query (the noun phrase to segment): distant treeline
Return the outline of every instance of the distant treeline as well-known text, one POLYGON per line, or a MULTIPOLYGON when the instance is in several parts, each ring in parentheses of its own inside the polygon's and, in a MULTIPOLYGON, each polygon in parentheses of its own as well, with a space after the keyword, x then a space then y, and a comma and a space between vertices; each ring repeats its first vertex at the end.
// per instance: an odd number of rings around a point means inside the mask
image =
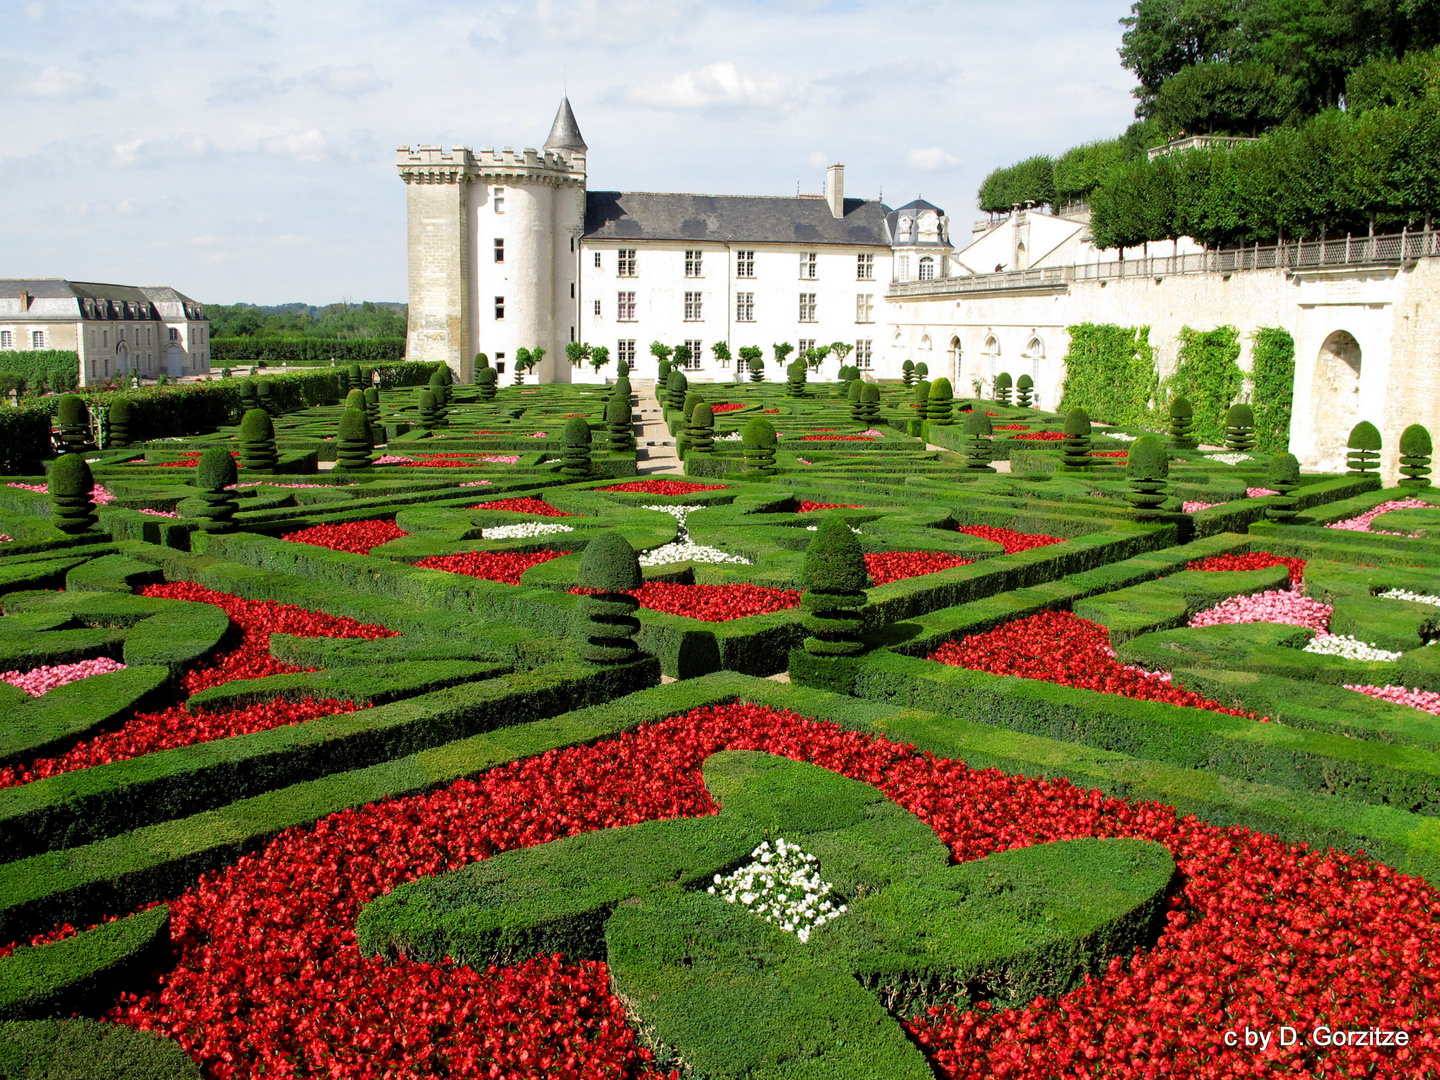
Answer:
POLYGON ((365 302, 360 304, 338 303, 321 307, 299 303, 269 306, 242 304, 226 305, 206 304, 206 313, 210 320, 212 338, 227 337, 346 340, 353 339, 400 338, 406 337, 408 304, 365 302))

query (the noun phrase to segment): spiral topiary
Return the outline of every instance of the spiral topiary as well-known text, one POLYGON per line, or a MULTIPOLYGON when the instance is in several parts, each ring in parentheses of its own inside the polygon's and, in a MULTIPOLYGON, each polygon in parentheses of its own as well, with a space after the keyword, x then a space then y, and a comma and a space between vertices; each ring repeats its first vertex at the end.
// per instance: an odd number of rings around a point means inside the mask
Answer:
POLYGON ((75 395, 64 395, 57 402, 56 423, 62 443, 71 452, 91 447, 90 436, 90 417, 88 409, 83 399, 75 395))
POLYGON ((994 385, 995 399, 1002 405, 1009 406, 1011 402, 1011 390, 1013 383, 1010 375, 1004 371, 995 376, 994 385))
POLYGON ((364 390, 365 411, 374 431, 378 436, 381 431, 381 418, 379 396, 378 390, 372 386, 364 390))
POLYGON ((1022 374, 1016 382, 1017 405, 1022 408, 1030 408, 1033 400, 1033 379, 1027 374, 1022 374))
POLYGON ((1265 485, 1279 494, 1269 497, 1269 504, 1266 509, 1266 517, 1273 521, 1282 523, 1290 521, 1296 517, 1298 500, 1291 493, 1300 485, 1300 469, 1298 460, 1293 454, 1281 453, 1272 457, 1265 485))
POLYGON ((578 579, 579 587, 598 591, 580 597, 574 628, 581 659, 593 664, 612 664, 626 662, 637 657, 638 649, 634 638, 641 625, 635 613, 639 607, 639 600, 628 592, 644 584, 641 570, 635 550, 618 532, 607 530, 588 543, 582 555, 578 579))
POLYGON ((612 396, 622 397, 628 403, 633 395, 633 390, 628 376, 620 376, 616 380, 611 390, 612 396))
POLYGON ((917 416, 923 420, 927 415, 930 387, 930 383, 925 380, 917 380, 913 388, 912 399, 913 403, 917 408, 917 416))
POLYGON ((195 476, 195 484, 198 489, 199 509, 194 512, 202 530, 208 533, 227 533, 235 528, 233 519, 239 507, 231 487, 237 482, 237 471, 235 462, 229 451, 221 447, 210 447, 201 455, 195 476))
POLYGON ((787 365, 787 395, 793 397, 803 397, 807 395, 808 367, 803 361, 797 360, 787 365))
POLYGON ((966 458, 966 467, 971 470, 991 472, 995 471, 989 463, 994 460, 993 439, 993 426, 989 417, 982 411, 973 411, 965 415, 962 427, 962 452, 966 458))
POLYGON ((350 364, 346 370, 347 374, 347 379, 346 390, 363 390, 364 386, 364 381, 359 364, 350 364))
POLYGON ((627 378, 630 370, 630 366, 628 361, 622 358, 616 360, 616 374, 617 380, 627 378))
POLYGON ((1400 487, 1417 491, 1431 487, 1429 476, 1431 472, 1432 439, 1427 429, 1420 424, 1412 424, 1403 431, 1400 438, 1400 472, 1402 476, 1398 483, 1400 487))
POLYGON ((483 401, 494 401, 498 392, 498 375, 493 368, 486 367, 479 370, 476 374, 476 382, 479 398, 483 401))
POLYGON ((1372 476, 1377 475, 1382 442, 1380 433, 1376 427, 1367 421, 1362 421, 1352 429, 1348 442, 1349 454, 1347 458, 1348 474, 1354 476, 1372 476))
POLYGON ((879 386, 874 384, 866 384, 862 392, 862 400, 860 404, 861 420, 871 427, 879 421, 881 409, 880 408, 881 394, 879 386))
POLYGON ((686 396, 688 392, 688 380, 683 371, 673 368, 667 378, 666 387, 667 392, 665 406, 672 411, 683 412, 686 396))
POLYGON ((246 411, 239 428, 241 463, 245 469, 264 472, 273 471, 279 462, 273 423, 268 413, 259 408, 246 411))
POLYGON ((1172 399, 1169 410, 1170 421, 1169 434, 1171 447, 1175 450, 1196 450, 1199 442, 1195 436, 1195 425, 1192 406, 1188 399, 1182 396, 1172 399))
POLYGON ((52 524, 66 534, 74 535, 90 529, 97 521, 93 496, 94 484, 93 475, 83 456, 77 453, 66 453, 50 463, 47 478, 51 509, 52 524))
POLYGON ((584 419, 576 417, 567 419, 562 430, 562 463, 560 471, 562 475, 571 480, 583 479, 591 475, 591 449, 592 437, 590 427, 584 419))
POLYGON ((451 396, 450 388, 444 379, 442 372, 438 370, 433 373, 428 381, 428 387, 435 395, 439 403, 448 407, 451 396))
MULTIPOLYGON (((242 414, 252 409, 260 407, 255 379, 247 376, 238 380, 237 387, 240 409, 242 414)), ((344 381, 342 372, 340 389, 343 394, 345 390, 344 381)))
POLYGON ((714 448, 714 414, 711 406, 702 401, 695 405, 690 414, 686 429, 687 453, 695 453, 710 454, 714 448))
POLYGON ((336 469, 367 469, 372 464, 373 438, 368 420, 361 409, 348 408, 342 415, 339 426, 336 469))
POLYGON ((704 401, 703 397, 698 391, 692 390, 687 390, 682 408, 683 417, 688 421, 695 407, 704 401))
POLYGON ((749 421, 742 430, 742 452, 744 460, 744 472, 753 475, 769 475, 773 473, 778 441, 774 427, 769 421, 758 417, 749 421))
POLYGON ((422 428, 427 431, 433 431, 438 425, 439 405, 433 392, 427 388, 420 390, 418 395, 419 423, 422 428))
POLYGON ((750 381, 758 383, 764 381, 764 375, 765 365, 762 357, 756 357, 749 362, 749 377, 750 381))
POLYGON ((1087 468, 1092 464, 1091 451, 1092 424, 1087 412, 1081 408, 1076 408, 1067 412, 1064 423, 1064 439, 1062 443, 1063 461, 1067 468, 1087 468))
POLYGON ((1129 488, 1126 497, 1131 504, 1134 516, 1141 521, 1153 520, 1163 516, 1160 507, 1167 501, 1166 484, 1168 477, 1169 458, 1165 448, 1157 436, 1144 435, 1131 444, 1127 464, 1127 477, 1129 488))
POLYGON ((1224 421, 1225 425, 1225 445, 1227 450, 1232 452, 1247 453, 1256 446, 1254 413, 1250 405, 1242 403, 1236 403, 1227 410, 1224 421))
POLYGON ((130 428, 130 401, 124 397, 119 397, 107 406, 107 423, 109 444, 116 447, 126 447, 130 445, 132 436, 130 428))
POLYGON ((846 397, 850 407, 851 419, 857 422, 861 422, 863 418, 861 409, 863 390, 863 384, 859 379, 849 382, 846 391, 846 397))
POLYGON ((271 382, 267 379, 257 381, 256 388, 257 405, 273 417, 279 415, 281 411, 278 403, 273 396, 271 382))
POLYGON ((865 622, 860 612, 866 602, 866 590, 870 584, 860 543, 848 524, 839 515, 825 514, 806 550, 802 574, 805 591, 802 597, 803 627, 807 634, 801 647, 812 656, 830 658, 853 656, 865 650, 861 637, 865 622))
POLYGON ((950 381, 946 378, 942 377, 935 380, 930 384, 926 406, 926 418, 932 425, 947 426, 953 424, 953 392, 950 381))
POLYGON ((902 383, 907 388, 913 387, 917 377, 913 361, 907 358, 902 365, 902 383))
POLYGON ((662 391, 668 388, 668 379, 672 369, 672 362, 667 358, 662 358, 657 361, 657 370, 656 385, 657 391, 662 391))
POLYGON ((610 450, 621 453, 633 451, 637 445, 633 430, 633 415, 628 393, 623 395, 615 393, 606 403, 605 414, 610 450))

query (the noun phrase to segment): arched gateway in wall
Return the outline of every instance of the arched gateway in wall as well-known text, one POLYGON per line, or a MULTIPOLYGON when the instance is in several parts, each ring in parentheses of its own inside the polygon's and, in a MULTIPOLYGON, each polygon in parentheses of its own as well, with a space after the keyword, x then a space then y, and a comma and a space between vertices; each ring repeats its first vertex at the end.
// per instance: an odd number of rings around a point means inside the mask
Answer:
POLYGON ((1322 345, 1317 359, 1312 386, 1312 412, 1315 435, 1315 451, 1322 460, 1333 461, 1344 456, 1343 450, 1351 429, 1359 419, 1359 397, 1362 354, 1359 343, 1349 331, 1339 330, 1330 334, 1322 345))

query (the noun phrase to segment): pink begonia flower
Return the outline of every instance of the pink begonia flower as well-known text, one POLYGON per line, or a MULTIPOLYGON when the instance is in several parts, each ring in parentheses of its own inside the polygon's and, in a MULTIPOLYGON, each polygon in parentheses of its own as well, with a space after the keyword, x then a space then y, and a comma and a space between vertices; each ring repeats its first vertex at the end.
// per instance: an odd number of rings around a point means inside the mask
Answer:
POLYGON ((800 464, 807 465, 812 465, 813 463, 806 459, 801 458, 797 458, 797 460, 800 464))
POLYGON ((1246 493, 1248 498, 1257 498, 1275 495, 1280 493, 1274 490, 1262 487, 1247 487, 1246 493))
POLYGON ((179 518, 180 514, 176 511, 168 511, 146 508, 142 508, 138 512, 146 515, 170 518, 179 518))
POLYGON ((518 455, 482 455, 479 460, 491 463, 512 464, 517 464, 520 456, 518 455))
POLYGON ((871 428, 859 433, 860 435, 870 437, 884 437, 885 433, 881 431, 871 428))
POLYGON ((1365 685, 1345 684, 1345 688, 1395 704, 1408 706, 1440 716, 1440 693, 1423 690, 1411 690, 1401 686, 1388 685, 1384 687, 1365 685))
POLYGON ((1412 534, 1400 533, 1387 530, 1371 530, 1370 525, 1375 518, 1383 514, 1398 510, 1409 509, 1433 509, 1434 504, 1416 499, 1387 501, 1367 512, 1352 518, 1327 524, 1326 528, 1363 532, 1372 532, 1378 535, 1410 536, 1412 534))
POLYGON ((1217 506, 1224 505, 1221 503, 1210 503, 1198 501, 1188 501, 1183 504, 1182 509, 1185 514, 1193 514, 1217 506))
POLYGON ((490 485, 493 481, 481 479, 483 480, 476 480, 460 482, 458 486, 485 486, 490 485))
POLYGON ((102 657, 65 665, 38 667, 27 672, 11 671, 0 673, 0 680, 14 685, 32 696, 38 697, 57 687, 95 675, 124 670, 126 666, 106 657, 102 657))
POLYGON ((548 437, 546 432, 535 432, 527 436, 533 438, 543 438, 548 437))
POLYGON ((413 463, 414 459, 409 457, 398 455, 391 455, 387 454, 382 456, 375 461, 374 465, 386 465, 406 463, 413 463))
POLYGON ((13 542, 13 538, 6 534, 0 534, 0 542, 13 542))
MULTIPOLYGON (((94 502, 99 505, 104 505, 115 500, 115 496, 102 485, 96 484, 92 489, 91 495, 94 502)), ((35 485, 17 482, 9 482, 8 486, 42 494, 48 494, 48 484, 35 485)))
POLYGON ((1253 595, 1232 597, 1192 617, 1187 625, 1195 627, 1263 622, 1287 624, 1311 629, 1326 635, 1333 609, 1330 605, 1311 599, 1291 590, 1272 590, 1253 595))

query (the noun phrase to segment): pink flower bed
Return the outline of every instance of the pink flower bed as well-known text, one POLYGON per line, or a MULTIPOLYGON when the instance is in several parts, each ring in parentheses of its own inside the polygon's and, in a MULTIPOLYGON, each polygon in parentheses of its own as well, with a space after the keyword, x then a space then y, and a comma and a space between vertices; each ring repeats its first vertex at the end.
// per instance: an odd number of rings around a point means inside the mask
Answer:
POLYGON ((0 534, 0 543, 9 542, 13 542, 13 538, 6 534, 0 534))
MULTIPOLYGON (((98 505, 103 505, 113 501, 116 497, 102 485, 96 484, 92 490, 92 499, 98 505)), ((48 494, 48 484, 33 485, 20 482, 9 482, 8 486, 29 491, 40 494, 48 494)))
POLYGON ((482 486, 491 485, 493 481, 482 479, 480 480, 476 480, 460 482, 459 486, 482 486))
POLYGON ((1388 685, 1383 687, 1368 685, 1345 684, 1344 688, 1395 704, 1408 706, 1440 716, 1440 693, 1422 690, 1411 690, 1401 686, 1388 685))
POLYGON ((153 516, 171 518, 179 518, 180 514, 176 511, 167 511, 148 508, 141 508, 138 512, 142 514, 153 516))
MULTIPOLYGON (((1416 499, 1387 501, 1361 515, 1341 521, 1327 524, 1326 528, 1363 532, 1371 532, 1370 526, 1374 519, 1389 512, 1406 509, 1432 509, 1434 504, 1416 499)), ((1376 534, 1406 536, 1410 535, 1386 530, 1373 530, 1376 534)))
POLYGON ((1333 609, 1330 605, 1311 599, 1291 590, 1273 590, 1247 596, 1232 597, 1192 617, 1188 625, 1193 627, 1264 622, 1280 623, 1312 629, 1321 634, 1326 634, 1333 609))
POLYGON ((491 463, 504 464, 517 464, 520 456, 518 455, 481 455, 478 460, 491 463))
POLYGON ((104 657, 69 664, 37 667, 27 672, 11 671, 0 673, 0 680, 17 687, 34 697, 42 696, 50 690, 91 676, 125 669, 126 665, 104 657))
POLYGON ((391 465, 413 463, 414 459, 400 455, 392 455, 386 454, 375 460, 375 465, 391 465))
POLYGON ((1280 493, 1274 490, 1262 487, 1248 487, 1246 493, 1248 498, 1257 498, 1275 495, 1280 493))
POLYGON ((1182 509, 1185 514, 1193 514, 1216 506, 1223 505, 1222 503, 1210 503, 1198 501, 1188 501, 1183 504, 1182 509))

